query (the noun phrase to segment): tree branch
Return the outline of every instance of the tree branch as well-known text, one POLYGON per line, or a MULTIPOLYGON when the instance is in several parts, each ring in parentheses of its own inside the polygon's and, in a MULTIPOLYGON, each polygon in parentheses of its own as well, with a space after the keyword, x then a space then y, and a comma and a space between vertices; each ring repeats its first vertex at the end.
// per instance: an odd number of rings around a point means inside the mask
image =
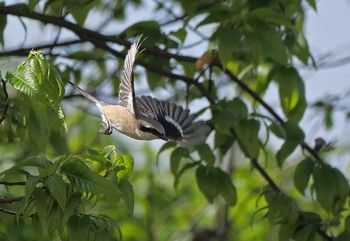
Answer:
POLYGON ((9 108, 8 97, 8 93, 6 87, 6 81, 2 79, 2 77, 0 76, 2 84, 3 91, 5 99, 4 100, 6 103, 5 104, 3 113, 0 118, 0 124, 4 121, 8 113, 9 108))
POLYGON ((10 203, 17 202, 21 201, 24 197, 22 195, 22 197, 6 198, 1 198, 0 200, 0 204, 5 204, 10 203))
POLYGON ((26 185, 26 182, 12 182, 0 181, 1 186, 2 185, 11 186, 22 186, 26 185))
MULTIPOLYGON (((63 27, 72 31, 83 40, 90 42, 97 47, 109 52, 118 58, 125 59, 125 54, 119 52, 108 46, 106 42, 112 42, 120 44, 125 46, 129 46, 132 44, 127 41, 123 39, 113 38, 85 28, 83 28, 76 24, 67 21, 61 18, 46 15, 34 12, 28 11, 22 11, 12 6, 0 6, 0 14, 8 14, 12 15, 25 17, 41 21, 41 22, 46 23, 53 24, 60 27, 63 27)), ((191 85, 195 85, 200 91, 208 100, 211 104, 215 103, 208 90, 200 83, 189 77, 172 73, 173 72, 162 69, 158 66, 151 64, 145 62, 141 60, 136 61, 136 63, 142 66, 151 72, 159 74, 172 79, 178 79, 183 81, 191 85)))

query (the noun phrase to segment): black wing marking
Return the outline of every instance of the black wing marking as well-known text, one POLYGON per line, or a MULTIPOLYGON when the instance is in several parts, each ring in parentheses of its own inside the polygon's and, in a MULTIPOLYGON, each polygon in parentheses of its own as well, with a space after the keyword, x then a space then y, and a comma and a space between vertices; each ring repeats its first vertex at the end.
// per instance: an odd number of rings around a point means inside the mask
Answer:
POLYGON ((123 69, 123 73, 120 85, 119 86, 119 105, 120 105, 126 108, 131 114, 135 115, 135 103, 134 80, 134 69, 136 57, 138 50, 140 46, 140 42, 141 36, 136 42, 132 44, 126 56, 124 63, 123 69))
POLYGON ((136 118, 145 121, 151 125, 147 127, 143 126, 139 129, 143 131, 151 133, 158 136, 160 138, 166 140, 175 141, 185 147, 198 144, 204 141, 210 129, 205 123, 201 121, 193 123, 193 120, 198 116, 189 114, 189 110, 183 108, 172 103, 161 101, 149 96, 140 96, 136 98, 136 118), (160 125, 162 127, 156 127, 160 125))

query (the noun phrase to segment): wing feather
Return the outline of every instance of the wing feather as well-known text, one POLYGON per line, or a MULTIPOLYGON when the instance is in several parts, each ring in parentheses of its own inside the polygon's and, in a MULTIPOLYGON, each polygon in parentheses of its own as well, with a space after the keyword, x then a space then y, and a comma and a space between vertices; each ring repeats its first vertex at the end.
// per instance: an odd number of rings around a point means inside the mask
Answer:
POLYGON ((122 79, 119 88, 119 105, 120 105, 126 108, 131 114, 135 115, 135 103, 134 80, 134 69, 136 57, 140 46, 140 44, 141 36, 136 42, 132 44, 127 54, 124 62, 122 79))
POLYGON ((135 98, 136 100, 136 118, 140 120, 145 121, 151 125, 143 130, 152 130, 152 133, 158 135, 159 138, 170 141, 175 141, 182 146, 186 147, 198 144, 204 141, 210 131, 210 128, 203 121, 193 122, 197 116, 193 114, 189 116, 189 110, 183 108, 172 103, 158 100, 150 96, 139 96, 135 98))

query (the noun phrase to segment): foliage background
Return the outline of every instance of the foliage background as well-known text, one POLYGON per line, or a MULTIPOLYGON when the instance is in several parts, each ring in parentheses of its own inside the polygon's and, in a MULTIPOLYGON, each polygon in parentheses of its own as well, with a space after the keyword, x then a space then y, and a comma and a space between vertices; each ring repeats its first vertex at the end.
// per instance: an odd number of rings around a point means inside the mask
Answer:
MULTIPOLYGON (((241 151, 243 141, 230 147, 227 155, 223 159, 224 150, 215 149, 216 165, 229 173, 238 192, 238 201, 234 207, 228 207, 222 198, 216 198, 213 204, 209 204, 197 186, 195 170, 191 169, 182 176, 177 189, 173 187, 174 178, 168 161, 171 151, 163 152, 157 159, 157 153, 163 142, 139 143, 117 134, 109 137, 98 134, 99 121, 91 104, 79 99, 68 87, 61 103, 65 111, 69 134, 57 135, 49 141, 46 131, 42 138, 31 136, 31 142, 3 139, 1 148, 2 158, 2 171, 38 153, 44 152, 49 159, 62 154, 76 154, 85 153, 89 149, 99 149, 112 143, 117 147, 118 153, 130 153, 135 158, 135 167, 129 181, 133 185, 135 194, 135 208, 132 216, 122 201, 117 205, 102 196, 94 207, 94 199, 82 198, 86 213, 96 215, 107 214, 120 225, 125 240, 207 240, 210 235, 216 236, 216 240, 238 240, 289 240, 288 232, 282 229, 278 205, 282 210, 286 210, 284 203, 275 203, 266 208, 268 196, 261 197, 263 188, 267 183, 243 154, 250 155, 250 151, 241 151), (43 141, 36 146, 42 147, 51 142, 47 147, 41 150, 29 145, 38 139, 43 141), (271 215, 265 218, 268 209, 271 215), (276 207, 275 212, 271 211, 272 206, 276 207)), ((57 66, 63 81, 69 78, 78 82, 88 90, 95 90, 95 95, 110 102, 115 101, 120 73, 120 65, 116 65, 116 59, 90 44, 57 48, 45 48, 44 53, 49 53, 47 58, 57 66)), ((118 39, 122 39, 142 33, 146 36, 145 45, 178 49, 185 33, 181 24, 162 27, 162 33, 168 33, 173 30, 172 39, 167 39, 168 34, 161 35, 152 21, 124 31, 132 23, 144 20, 141 15, 128 13, 135 11, 142 11, 150 5, 137 1, 130 1, 111 6, 111 2, 95 3, 98 9, 90 14, 85 24, 88 28, 96 29, 96 16, 103 16, 109 25, 102 31, 106 34, 118 34, 118 39), (110 10, 114 7, 115 11, 110 15, 110 10)), ((303 159, 300 151, 279 169, 274 158, 282 142, 274 139, 271 129, 267 129, 272 139, 265 148, 268 159, 261 153, 260 165, 267 171, 274 182, 289 196, 295 198, 300 208, 318 214, 322 219, 321 223, 316 222, 329 237, 335 237, 342 233, 347 212, 347 202, 341 215, 320 207, 321 200, 311 200, 311 191, 305 198, 294 188, 293 177, 296 164, 303 159)), ((191 87, 186 95, 186 86, 183 82, 157 76, 150 72, 144 73, 142 68, 138 68, 137 93, 144 94, 152 93, 158 96, 186 105, 186 97, 191 107, 195 112, 208 105, 207 100, 196 100, 201 96, 195 88, 191 87)), ((270 48, 262 51, 263 59, 255 52, 260 50, 249 49, 247 59, 234 56, 233 60, 241 63, 230 69, 253 87, 256 76, 254 69, 267 59, 280 63, 285 61, 284 53, 278 52, 273 55, 270 48)), ((68 38, 74 36, 63 28, 59 31, 47 25, 34 25, 36 21, 23 18, 16 22, 24 31, 18 31, 18 35, 27 42, 32 36, 38 40, 33 47, 45 44, 41 35, 50 36, 51 41, 58 42, 63 40, 54 38, 59 33, 68 38)), ((214 72, 212 77, 217 88, 216 92, 218 100, 230 100, 235 96, 240 96, 249 107, 250 114, 254 110, 263 115, 270 115, 261 106, 256 109, 256 103, 240 89, 219 72, 214 72)), ((9 240, 37 240, 30 221, 16 223, 15 215, 1 214, 1 229, 9 240)), ((343 108, 343 98, 329 96, 318 103, 316 111, 324 122, 325 128, 333 128, 332 122, 333 110, 339 110, 346 115, 348 110, 343 108)), ((192 77, 193 66, 180 62, 168 62, 158 56, 140 56, 145 62, 153 63, 175 73, 180 73, 192 77), (184 64, 183 70, 174 64, 184 64)), ((21 48, 15 52, 9 51, 18 47, 6 42, 3 56, 23 56, 19 58, 8 57, 4 59, 3 77, 7 80, 6 71, 15 72, 15 68, 24 60, 28 52, 21 48)), ((169 11, 173 10, 181 16, 180 3, 169 1, 163 5, 152 1, 159 9, 154 10, 157 22, 163 23, 172 17, 169 11)), ((84 9, 69 4, 69 0, 61 2, 71 14, 66 15, 67 20, 82 24, 84 16, 84 9)), ((297 240, 320 240, 318 233, 313 227, 300 234, 300 226, 292 237, 297 240)), ((216 47, 217 42, 203 41, 193 52, 185 49, 180 53, 198 58, 208 47, 216 47)), ((23 195, 23 187, 3 185, 2 194, 4 198, 23 195)), ((190 27, 199 23, 202 18, 194 19, 186 29, 187 34, 186 41, 193 42, 201 38, 190 27)), ((341 143, 335 153, 327 156, 327 163, 343 167, 347 165, 336 163, 336 155, 347 154, 341 143)), ((219 53, 220 60, 230 62, 231 56, 225 56, 226 48, 230 48, 229 40, 224 40, 224 51, 219 53)), ((57 15, 56 0, 47 10, 47 14, 57 15)), ((304 131, 309 142, 318 136, 307 130, 308 126, 304 131)), ((191 11, 192 7, 183 1, 182 5, 189 15, 197 13, 191 11)), ((235 1, 231 4, 242 4, 242 9, 255 1, 235 1)), ((225 117, 221 120, 214 119, 212 123, 215 127, 230 119, 225 117)), ((197 31, 211 34, 215 27, 209 26, 197 31)), ((17 211, 15 204, 5 204, 4 209, 17 211)), ((208 88, 207 77, 211 75, 207 72, 200 80, 208 88)), ((33 43, 24 42, 20 47, 32 49, 33 43)), ((216 133, 212 133, 208 142, 212 148, 216 133)), ((275 110, 282 116, 280 106, 271 101, 275 110)), ((275 88, 272 96, 276 96, 276 85, 271 82, 268 91, 275 88)), ((321 187, 320 192, 329 195, 327 187, 321 187)), ((13 90, 8 87, 11 98, 17 98, 13 90)), ((49 240, 59 238, 49 236, 44 232, 43 237, 49 240)), ((299 5, 300 1, 282 1, 286 4, 291 3, 299 5)), ((207 111, 203 117, 211 120, 211 114, 207 111)), ((260 5, 275 4, 275 1, 266 1, 260 5)), ((183 159, 182 164, 190 163, 190 159, 183 159)), ((260 133, 261 140, 265 140, 266 134, 260 133)), ((223 105, 218 108, 217 113, 223 112, 223 105)), ((9 130, 2 122, 2 131, 9 130)), ((5 175, 3 180, 15 181, 5 175)), ((45 2, 41 2, 38 6, 42 10, 45 2)), ((250 144, 254 138, 244 138, 250 144)), ((313 103, 308 102, 309 109, 313 108, 313 103)), ((116 45, 118 53, 123 47, 116 45)), ((345 231, 340 239, 348 235, 345 231)), ((194 158, 198 159, 198 155, 194 152, 194 158)), ((310 8, 305 1, 303 6, 310 8)), ((225 18, 221 14, 217 18, 225 18)), ((116 239, 118 232, 114 230, 116 239)), ((68 236, 72 241, 75 237, 68 236)), ((22 176, 19 181, 25 181, 22 176)), ((48 128, 54 132, 55 128, 48 128)), ((294 225, 295 219, 290 225, 294 225)))

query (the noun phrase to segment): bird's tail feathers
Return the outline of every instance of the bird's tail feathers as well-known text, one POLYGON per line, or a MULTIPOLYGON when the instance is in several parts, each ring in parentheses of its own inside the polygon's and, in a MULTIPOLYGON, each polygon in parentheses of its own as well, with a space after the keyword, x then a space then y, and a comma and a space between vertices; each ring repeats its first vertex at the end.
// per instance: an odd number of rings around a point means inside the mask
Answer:
POLYGON ((90 94, 76 85, 70 81, 68 81, 69 84, 73 86, 75 90, 76 90, 82 95, 91 101, 95 102, 95 103, 99 109, 101 107, 106 104, 105 103, 99 100, 95 97, 90 94))

